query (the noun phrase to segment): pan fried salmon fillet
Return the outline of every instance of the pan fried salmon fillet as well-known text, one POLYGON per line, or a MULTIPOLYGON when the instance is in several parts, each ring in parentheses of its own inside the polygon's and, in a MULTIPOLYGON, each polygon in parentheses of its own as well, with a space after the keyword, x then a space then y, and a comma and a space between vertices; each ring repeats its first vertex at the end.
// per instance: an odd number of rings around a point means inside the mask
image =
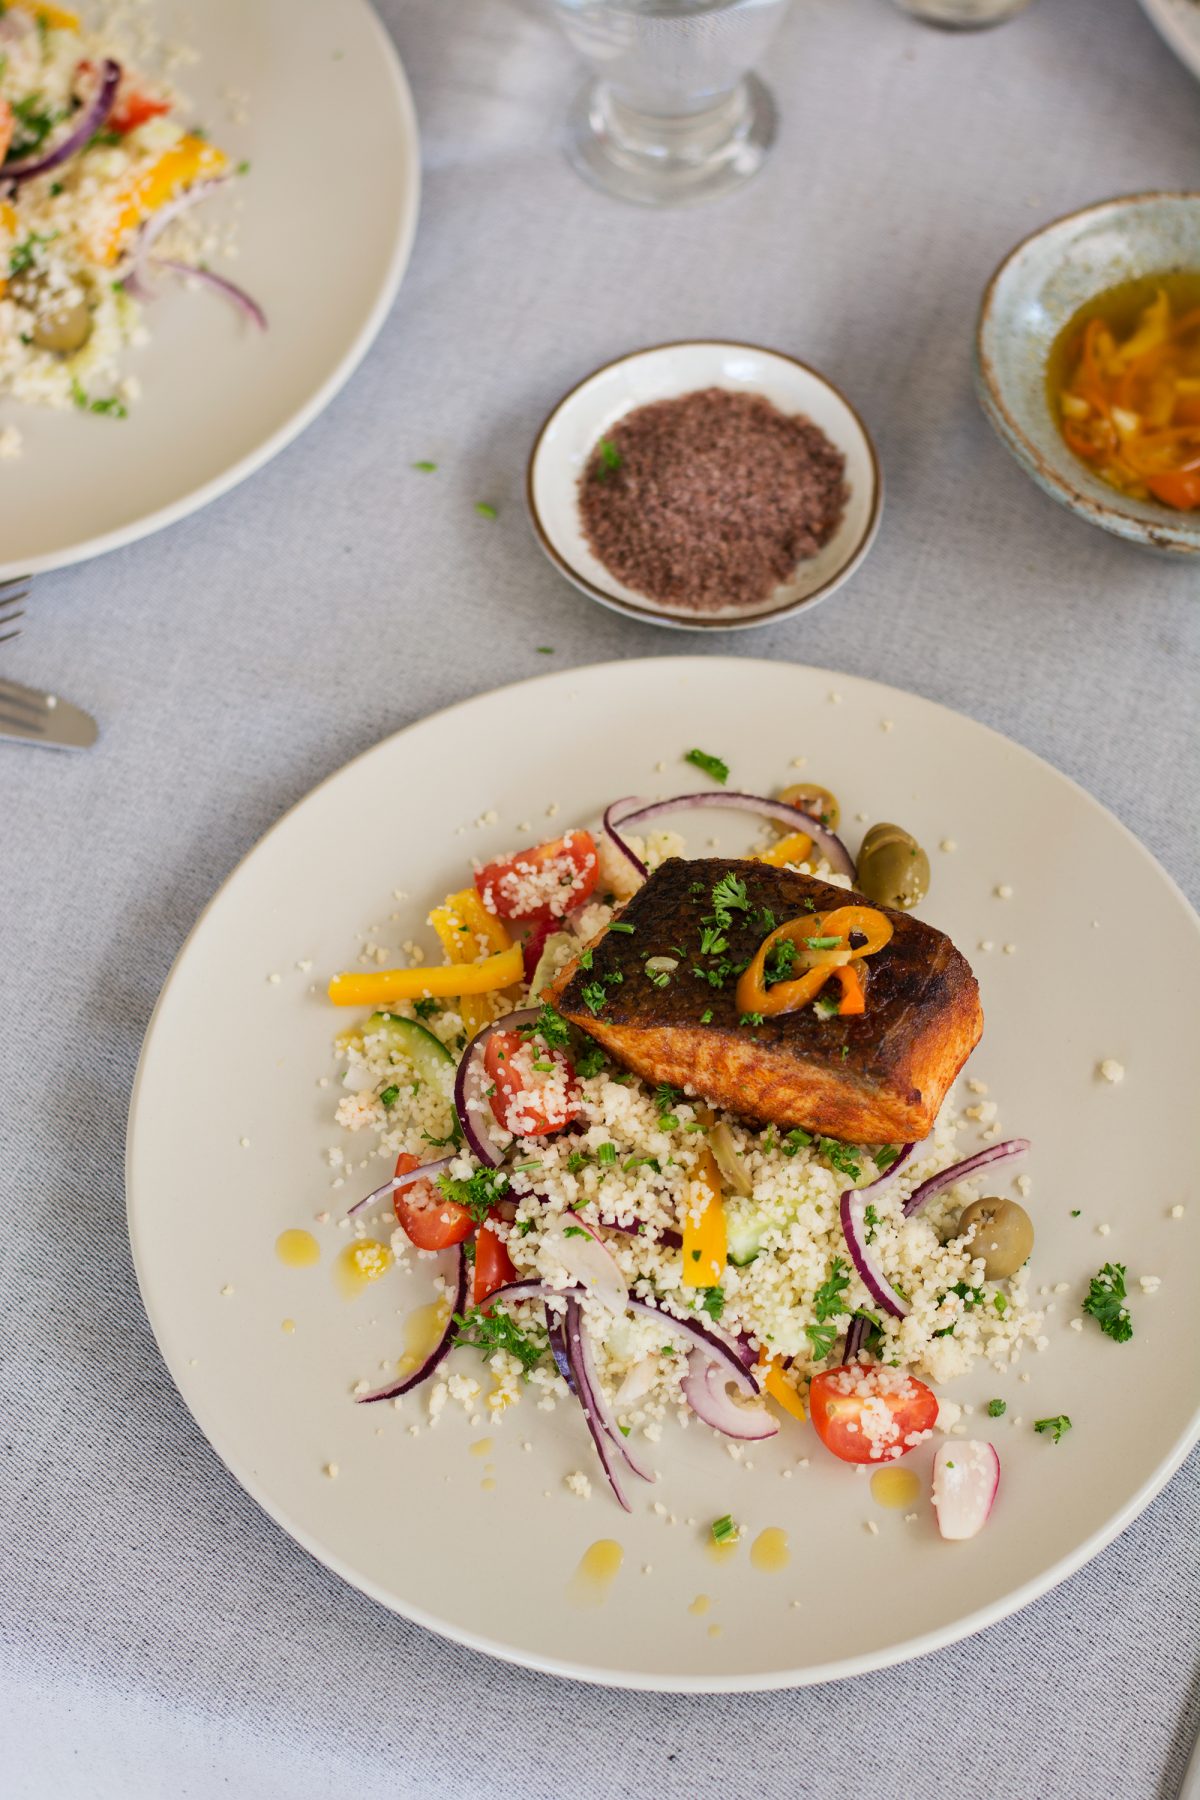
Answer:
POLYGON ((909 915, 882 908, 895 933, 883 948, 856 966, 867 968, 865 1013, 823 1019, 811 1004, 753 1025, 741 1023, 735 995, 738 975, 774 928, 807 912, 875 902, 810 877, 750 860, 672 858, 652 873, 615 922, 558 976, 552 994, 557 1009, 643 1078, 686 1089, 749 1120, 795 1127, 863 1145, 920 1140, 930 1131, 947 1090, 981 1036, 983 1020, 976 979, 965 959, 943 933, 909 915), (722 883, 721 895, 744 896, 744 903, 726 907, 713 893, 722 883), (647 959, 674 959, 676 966, 646 969, 647 959))

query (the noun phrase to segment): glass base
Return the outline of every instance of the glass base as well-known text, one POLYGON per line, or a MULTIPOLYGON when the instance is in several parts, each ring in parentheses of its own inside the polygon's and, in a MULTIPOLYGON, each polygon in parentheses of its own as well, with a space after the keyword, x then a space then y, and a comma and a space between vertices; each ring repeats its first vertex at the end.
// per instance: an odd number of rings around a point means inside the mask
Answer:
POLYGON ((578 95, 567 116, 565 146, 570 163, 591 183, 617 198, 648 206, 680 206, 704 201, 739 188, 761 170, 776 136, 777 112, 768 88, 752 73, 713 106, 684 116, 650 115, 622 104, 602 80, 591 81, 578 95))

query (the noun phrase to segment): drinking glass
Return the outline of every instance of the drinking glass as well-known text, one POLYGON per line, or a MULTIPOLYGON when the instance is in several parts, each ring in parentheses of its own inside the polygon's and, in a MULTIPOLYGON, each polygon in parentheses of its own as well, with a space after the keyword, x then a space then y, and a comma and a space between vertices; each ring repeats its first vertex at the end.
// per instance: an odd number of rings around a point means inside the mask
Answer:
POLYGON ((896 0, 901 9, 926 23, 948 29, 967 30, 985 28, 1007 21, 1027 6, 1031 0, 896 0))
POLYGON ((769 90, 750 69, 761 58, 782 21, 791 0, 547 0, 569 40, 594 73, 567 115, 566 149, 572 164, 590 181, 617 197, 649 205, 674 205, 707 199, 741 185, 762 167, 775 136, 776 112, 769 90))

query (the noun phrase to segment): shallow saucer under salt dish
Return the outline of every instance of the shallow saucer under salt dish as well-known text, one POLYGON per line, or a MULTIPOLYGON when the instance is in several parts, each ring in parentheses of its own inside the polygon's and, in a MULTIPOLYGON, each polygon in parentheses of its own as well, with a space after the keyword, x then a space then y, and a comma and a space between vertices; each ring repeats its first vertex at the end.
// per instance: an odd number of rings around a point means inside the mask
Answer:
POLYGON ((527 471, 527 498, 534 530, 548 557, 577 588, 607 607, 649 623, 676 629, 741 630, 774 622, 812 607, 844 583, 867 555, 878 526, 882 502, 882 479, 875 447, 860 417, 839 390, 821 374, 791 356, 758 347, 723 341, 683 341, 634 352, 594 371, 557 403, 535 440, 527 471), (598 440, 633 408, 711 387, 761 395, 784 413, 809 417, 845 457, 848 502, 836 532, 816 555, 799 563, 788 581, 778 586, 759 604, 705 612, 664 605, 620 582, 592 552, 584 535, 578 501, 578 481, 598 440))
POLYGON ((1167 270, 1200 269, 1200 192, 1150 192, 1103 201, 1052 222, 1018 244, 998 267, 983 295, 976 336, 976 382, 984 411, 1014 458, 1044 491, 1079 516, 1125 540, 1157 552, 1183 556, 1200 555, 1200 517, 1122 494, 1089 470, 1064 443, 1046 391, 1046 362, 1057 334, 1081 305, 1106 289, 1133 278, 1167 270))

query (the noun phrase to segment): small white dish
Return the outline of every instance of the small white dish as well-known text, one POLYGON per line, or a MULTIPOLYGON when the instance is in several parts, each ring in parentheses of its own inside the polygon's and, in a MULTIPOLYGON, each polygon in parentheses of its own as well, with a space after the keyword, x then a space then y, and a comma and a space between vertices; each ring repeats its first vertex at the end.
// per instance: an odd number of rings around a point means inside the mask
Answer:
POLYGON ((861 419, 844 395, 820 373, 786 354, 735 342, 697 340, 672 343, 634 352, 594 371, 557 403, 535 440, 527 473, 527 498, 534 530, 548 557, 577 588, 607 607, 650 623, 683 630, 738 630, 760 626, 790 616, 825 599, 853 573, 868 552, 878 527, 882 503, 882 477, 875 447, 861 419), (763 396, 785 414, 807 416, 845 456, 849 499, 836 533, 817 555, 798 564, 792 576, 758 605, 703 613, 665 606, 617 580, 591 550, 584 535, 578 502, 578 480, 599 438, 633 408, 714 386, 763 396))

